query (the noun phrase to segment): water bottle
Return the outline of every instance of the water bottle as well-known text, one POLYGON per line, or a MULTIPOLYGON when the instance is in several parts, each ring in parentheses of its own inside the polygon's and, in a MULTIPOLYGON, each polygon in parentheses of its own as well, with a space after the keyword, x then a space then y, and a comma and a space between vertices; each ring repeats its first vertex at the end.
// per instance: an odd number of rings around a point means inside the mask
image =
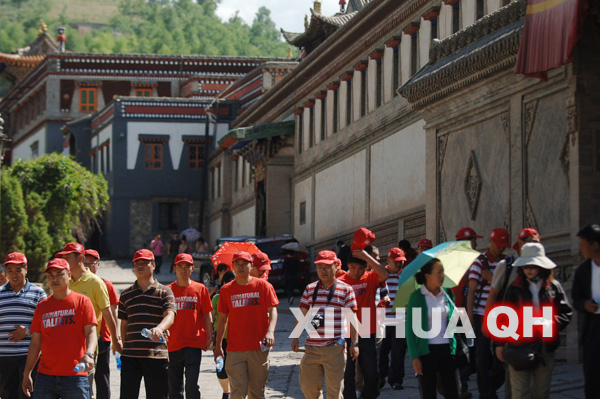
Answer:
POLYGON ((467 335, 466 340, 467 347, 471 348, 475 346, 475 337, 474 339, 475 334, 473 329, 466 334, 467 335), (473 335, 473 338, 469 338, 468 335, 473 335))
POLYGON ((82 362, 75 366, 74 371, 78 373, 86 370, 86 364, 82 362))
POLYGON ((266 340, 261 340, 260 342, 259 340, 261 351, 266 352, 264 351, 268 351, 273 348, 271 347, 266 345, 266 340))
POLYGON ((115 352, 115 357, 117 370, 121 370, 121 354, 119 352, 115 352))
POLYGON ((217 372, 221 372, 223 370, 224 364, 224 359, 222 356, 218 356, 215 362, 216 362, 216 368, 217 372))
MULTIPOLYGON (((145 328, 141 330, 141 335, 146 338, 149 339, 153 340, 153 335, 150 329, 145 328)), ((162 337, 160 337, 159 340, 159 342, 162 342, 162 337)))

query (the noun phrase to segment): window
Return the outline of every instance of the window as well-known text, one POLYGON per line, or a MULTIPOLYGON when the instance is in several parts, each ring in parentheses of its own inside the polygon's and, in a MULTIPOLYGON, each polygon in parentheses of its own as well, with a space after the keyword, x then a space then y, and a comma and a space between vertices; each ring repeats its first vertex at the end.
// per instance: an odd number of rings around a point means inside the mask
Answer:
POLYGON ((201 144, 189 144, 189 169, 200 169, 202 165, 204 157, 204 146, 201 144))
POLYGON ((435 19, 431 20, 431 40, 439 38, 438 37, 438 18, 433 18, 435 19))
POLYGON ((106 173, 109 173, 110 171, 110 143, 111 142, 107 141, 105 146, 106 158, 106 173))
POLYGON ((484 9, 485 5, 484 0, 476 0, 476 19, 478 20, 482 18, 485 14, 485 10, 484 9))
POLYGON ((80 112, 92 112, 96 111, 97 107, 97 88, 80 88, 80 106, 79 108, 80 112))
POLYGON ((418 35, 416 32, 411 35, 411 49, 410 70, 410 75, 412 76, 417 73, 418 67, 418 35))
POLYGON ((361 105, 360 103, 361 108, 360 115, 361 117, 365 116, 366 112, 367 104, 367 78, 366 69, 362 71, 361 76, 361 89, 360 93, 361 99, 361 105))
POLYGON ((459 31, 460 29, 460 3, 458 2, 452 5, 452 32, 453 34, 459 31))
POLYGON ((159 230, 174 230, 179 231, 180 217, 180 203, 159 203, 159 230))
POLYGON ((352 120, 352 80, 350 79, 346 81, 346 125, 348 126, 351 124, 352 120))
POLYGON ((321 118, 320 122, 321 126, 321 141, 324 141, 326 137, 326 97, 325 97, 320 100, 321 102, 321 118))
POLYGON ((400 52, 399 49, 400 45, 397 45, 393 50, 393 80, 392 78, 393 84, 393 96, 396 96, 397 94, 396 90, 399 86, 400 76, 400 60, 399 56, 400 52))
POLYGON ((143 88, 145 89, 136 89, 135 92, 135 96, 138 97, 152 97, 152 89, 147 89, 143 88))
POLYGON ((310 120, 309 129, 309 148, 313 146, 315 142, 314 135, 315 124, 314 121, 314 106, 309 109, 309 116, 310 120))
POLYGON ((301 112, 298 116, 298 154, 302 154, 303 150, 303 116, 304 116, 301 112))
POLYGON ((241 184, 242 188, 245 187, 246 183, 246 161, 244 160, 242 160, 242 166, 241 164, 242 169, 241 174, 241 184))
POLYGON ((217 198, 220 198, 221 196, 221 184, 222 178, 221 174, 222 170, 221 166, 219 165, 217 168, 217 198))
POLYGON ((162 169, 163 153, 163 145, 158 143, 146 143, 145 146, 145 169, 162 169))
POLYGON ((306 224, 306 201, 304 201, 300 203, 299 210, 299 224, 302 225, 306 224))
POLYGON ((31 153, 31 157, 34 158, 38 156, 39 154, 39 141, 36 141, 30 145, 31 153))
POLYGON ((100 147, 99 150, 100 166, 99 170, 103 173, 105 173, 105 166, 104 151, 102 147, 100 147))
POLYGON ((234 187, 234 192, 236 192, 238 191, 239 183, 239 157, 235 162, 235 168, 234 187))
POLYGON ((338 97, 338 90, 334 90, 333 93, 333 133, 337 133, 338 129, 338 108, 339 104, 338 97))
POLYGON ((383 70, 383 62, 383 58, 376 59, 376 107, 380 107, 382 103, 382 95, 383 87, 382 89, 383 83, 383 70))

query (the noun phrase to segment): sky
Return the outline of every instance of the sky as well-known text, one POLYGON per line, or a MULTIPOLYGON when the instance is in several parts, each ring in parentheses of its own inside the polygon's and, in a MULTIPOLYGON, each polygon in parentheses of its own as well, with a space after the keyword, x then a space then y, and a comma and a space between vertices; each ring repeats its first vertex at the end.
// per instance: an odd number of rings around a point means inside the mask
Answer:
MULTIPOLYGON (((249 24, 251 24, 255 14, 261 6, 266 6, 271 12, 271 18, 276 24, 278 28, 282 28, 287 31, 296 32, 304 32, 304 14, 310 15, 310 10, 313 6, 313 0, 222 0, 216 11, 217 15, 224 20, 235 14, 236 10, 239 10, 239 15, 249 24)), ((322 0, 322 13, 328 16, 333 15, 339 11, 339 0, 322 0)))

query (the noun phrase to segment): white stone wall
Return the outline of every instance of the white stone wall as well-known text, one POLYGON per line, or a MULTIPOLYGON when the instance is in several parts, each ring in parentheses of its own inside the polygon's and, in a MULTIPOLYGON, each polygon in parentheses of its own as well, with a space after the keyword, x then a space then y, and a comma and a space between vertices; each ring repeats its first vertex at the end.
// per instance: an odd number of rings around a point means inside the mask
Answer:
POLYGON ((309 177, 295 184, 294 189, 294 205, 293 212, 294 236, 301 242, 307 242, 312 241, 312 225, 313 205, 312 201, 313 183, 312 177, 309 177), (300 226, 300 205, 302 202, 306 202, 306 223, 300 226))
POLYGON ((209 229, 209 233, 208 242, 211 248, 215 245, 216 239, 220 238, 222 235, 222 225, 221 227, 222 222, 221 218, 218 218, 210 223, 209 229))
POLYGON ((439 34, 439 38, 443 39, 451 35, 452 35, 453 21, 453 9, 451 5, 447 5, 442 2, 440 13, 438 17, 439 34))
POLYGON ((418 54, 419 60, 418 65, 418 69, 426 65, 429 60, 429 52, 431 41, 432 26, 431 21, 425 20, 421 17, 421 21, 418 36, 418 47, 419 45, 418 54))
POLYGON ((353 99, 352 109, 353 107, 353 122, 358 120, 362 116, 360 115, 361 107, 361 96, 362 76, 362 72, 355 70, 353 79, 352 83, 353 99))
POLYGON ((400 47, 401 55, 401 68, 402 84, 405 84, 409 79, 411 75, 410 73, 411 57, 411 35, 402 34, 402 38, 400 47))
POLYGON ((14 160, 21 159, 26 160, 33 159, 32 155, 31 146, 34 142, 38 141, 38 154, 42 155, 46 153, 46 127, 45 125, 33 134, 32 134, 26 139, 20 142, 16 145, 12 145, 12 156, 14 160))
POLYGON ((303 151, 307 151, 310 147, 310 119, 312 116, 311 109, 306 107, 305 106, 303 116, 302 114, 303 120, 303 151))
POLYGON ((369 59, 368 63, 367 74, 367 102, 368 106, 367 111, 369 113, 373 111, 376 107, 377 75, 377 60, 369 59))
POLYGON ((383 61, 383 102, 386 103, 390 101, 393 97, 394 90, 397 89, 393 85, 394 79, 393 75, 394 55, 394 51, 392 47, 387 47, 386 45, 382 63, 383 61))
POLYGON ((473 24, 476 20, 476 0, 460 0, 461 18, 461 29, 473 24))
POLYGON ((255 210, 255 205, 250 207, 238 213, 232 214, 231 221, 232 224, 231 229, 231 236, 248 235, 255 235, 255 221, 256 217, 255 210))
POLYGON ((321 100, 316 100, 313 108, 314 112, 314 135, 315 145, 316 145, 321 142, 321 122, 323 106, 323 101, 321 100))
POLYGON ((315 176, 315 240, 336 234, 343 230, 350 229, 365 222, 366 151, 363 150, 326 169, 315 176))
POLYGON ((371 148, 370 189, 370 217, 371 221, 379 220, 392 214, 422 206, 425 202, 426 189, 425 184, 426 171, 425 150, 425 139, 424 120, 419 121, 384 139, 374 144, 371 148))
POLYGON ((339 131, 346 127, 347 115, 347 81, 341 81, 338 91, 338 107, 339 131))

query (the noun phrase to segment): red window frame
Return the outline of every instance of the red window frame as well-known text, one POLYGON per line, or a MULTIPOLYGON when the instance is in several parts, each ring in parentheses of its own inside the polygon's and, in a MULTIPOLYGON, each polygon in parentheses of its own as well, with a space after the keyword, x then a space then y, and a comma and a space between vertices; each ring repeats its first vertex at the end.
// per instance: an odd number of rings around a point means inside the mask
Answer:
POLYGON ((163 165, 163 143, 147 143, 144 145, 145 163, 145 169, 162 169, 163 165))

